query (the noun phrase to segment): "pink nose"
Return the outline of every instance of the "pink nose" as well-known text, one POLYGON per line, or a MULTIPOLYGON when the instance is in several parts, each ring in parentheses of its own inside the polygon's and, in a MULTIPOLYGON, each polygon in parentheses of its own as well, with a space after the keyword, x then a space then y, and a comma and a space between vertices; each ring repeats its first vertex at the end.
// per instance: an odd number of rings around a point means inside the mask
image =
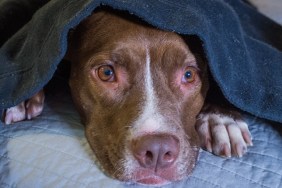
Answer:
POLYGON ((172 136, 166 135, 145 135, 147 136, 143 136, 136 140, 132 142, 132 149, 134 156, 138 161, 142 167, 152 169, 156 171, 158 169, 162 169, 170 167, 175 161, 177 159, 179 152, 179 140, 172 136))

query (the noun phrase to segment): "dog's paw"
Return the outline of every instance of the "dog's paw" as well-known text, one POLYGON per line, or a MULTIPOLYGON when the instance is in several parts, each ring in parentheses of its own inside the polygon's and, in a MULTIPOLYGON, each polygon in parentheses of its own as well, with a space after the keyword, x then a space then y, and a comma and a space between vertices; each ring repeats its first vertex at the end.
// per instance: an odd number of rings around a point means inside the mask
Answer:
POLYGON ((196 129, 199 135, 201 143, 201 147, 206 150, 220 156, 224 157, 228 157, 235 156, 242 157, 247 151, 247 146, 253 146, 251 135, 249 131, 247 123, 243 121, 239 112, 235 111, 231 111, 227 109, 212 105, 208 105, 197 117, 196 129))
POLYGON ((31 119, 41 114, 43 110, 45 96, 43 90, 40 91, 28 100, 19 104, 19 105, 9 108, 5 110, 4 118, 4 123, 7 124, 11 124, 17 122, 22 121, 26 119, 31 119))

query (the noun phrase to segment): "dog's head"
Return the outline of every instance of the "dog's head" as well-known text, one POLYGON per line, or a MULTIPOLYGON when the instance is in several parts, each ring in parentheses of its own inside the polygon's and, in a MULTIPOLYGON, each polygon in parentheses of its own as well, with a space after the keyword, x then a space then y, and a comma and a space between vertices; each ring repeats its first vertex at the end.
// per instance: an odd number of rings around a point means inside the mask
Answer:
POLYGON ((86 126, 86 136, 99 161, 107 174, 120 180, 148 184, 162 184, 181 179, 192 171, 197 159, 199 147, 197 134, 194 127, 197 115, 202 107, 207 90, 206 65, 195 57, 182 37, 174 33, 157 30, 140 22, 126 19, 121 15, 100 11, 93 14, 81 23, 72 34, 70 38, 67 56, 72 62, 72 68, 70 82, 71 89, 74 101, 86 126))

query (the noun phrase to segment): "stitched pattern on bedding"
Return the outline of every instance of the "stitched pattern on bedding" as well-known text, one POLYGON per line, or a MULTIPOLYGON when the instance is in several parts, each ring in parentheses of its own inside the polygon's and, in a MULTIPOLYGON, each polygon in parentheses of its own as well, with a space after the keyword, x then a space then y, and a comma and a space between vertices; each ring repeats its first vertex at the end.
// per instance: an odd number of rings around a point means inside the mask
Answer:
MULTIPOLYGON (((0 180, 1 184, 5 187, 90 187, 96 186, 99 187, 125 187, 129 185, 120 183, 105 176, 95 164, 95 158, 84 136, 83 125, 80 124, 78 115, 68 101, 70 98, 64 101, 48 100, 42 116, 33 121, 28 121, 8 127, 1 127, 0 132, 0 153, 1 157, 0 164, 1 173, 0 180)), ((184 180, 164 187, 183 187, 187 186, 196 187, 263 187, 268 188, 277 187, 281 187, 282 171, 282 144, 281 131, 269 124, 263 121, 254 121, 251 116, 245 116, 250 122, 250 129, 253 135, 254 146, 250 148, 246 156, 239 158, 223 159, 201 150, 199 161, 195 170, 191 176, 184 180)))

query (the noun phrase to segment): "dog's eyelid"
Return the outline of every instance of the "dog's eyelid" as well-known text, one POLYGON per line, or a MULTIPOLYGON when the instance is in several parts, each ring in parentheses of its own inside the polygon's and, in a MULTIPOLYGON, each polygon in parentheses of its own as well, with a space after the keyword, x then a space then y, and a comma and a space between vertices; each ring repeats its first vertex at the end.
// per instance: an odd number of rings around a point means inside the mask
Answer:
POLYGON ((188 68, 192 68, 198 73, 202 72, 201 71, 201 70, 194 61, 193 63, 186 63, 183 68, 184 70, 188 68))
POLYGON ((202 72, 200 68, 198 67, 193 67, 196 71, 199 75, 201 72, 202 72))
POLYGON ((96 61, 92 60, 94 61, 90 61, 90 68, 93 69, 97 69, 102 66, 110 66, 114 67, 114 63, 112 61, 108 60, 94 60, 96 61))

